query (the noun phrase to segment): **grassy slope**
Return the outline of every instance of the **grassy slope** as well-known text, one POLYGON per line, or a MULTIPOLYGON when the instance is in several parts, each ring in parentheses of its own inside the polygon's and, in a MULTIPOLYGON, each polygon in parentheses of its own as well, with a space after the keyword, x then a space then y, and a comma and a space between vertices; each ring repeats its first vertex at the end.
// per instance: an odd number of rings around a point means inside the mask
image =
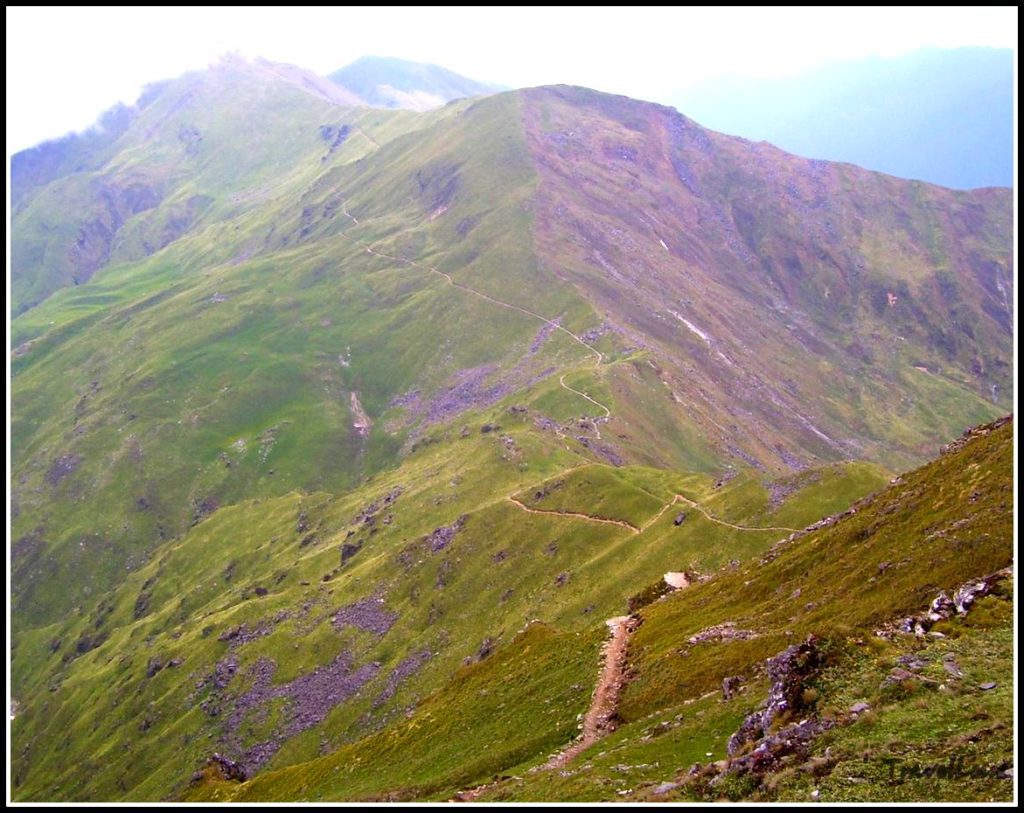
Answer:
MULTIPOLYGON (((638 151, 659 135, 658 108, 625 105, 601 95, 505 94, 471 105, 459 102, 426 116, 384 111, 347 112, 284 84, 266 86, 243 70, 224 68, 167 87, 121 138, 122 150, 100 171, 112 176, 159 178, 168 202, 210 198, 184 236, 146 259, 114 264, 81 286, 60 292, 14 321, 12 448, 15 456, 14 537, 20 542, 16 602, 33 623, 47 620, 116 582, 124 567, 137 567, 160 541, 181 534, 200 507, 301 488, 336 490, 397 461, 407 430, 423 417, 389 410, 391 399, 416 390, 426 396, 457 385, 459 374, 489 365, 506 371, 520 360, 543 321, 454 288, 433 272, 364 253, 364 245, 440 268, 457 283, 534 312, 580 334, 600 325, 601 296, 592 307, 595 277, 578 283, 559 263, 573 259, 550 246, 550 167, 536 208, 535 117, 548 136, 563 124, 634 139, 638 151), (212 112, 223 96, 258 99, 275 117, 237 115, 242 131, 212 112), (353 130, 339 149, 329 154, 319 125, 345 121, 353 130), (352 430, 351 394, 378 424, 366 440, 352 430), (205 135, 192 153, 180 134, 192 126, 205 135), (89 570, 92 585, 68 579, 75 568, 89 570), (54 485, 54 480, 63 461, 75 470, 54 485)), ((678 336, 644 323, 658 350, 646 351, 632 333, 607 333, 594 341, 604 355, 601 366, 559 331, 507 387, 549 373, 531 392, 535 407, 562 420, 589 408, 555 382, 552 370, 567 371, 566 383, 619 406, 605 435, 628 460, 657 467, 715 471, 725 456, 777 461, 808 433, 777 409, 750 424, 745 383, 724 393, 697 368, 678 368, 678 336)), ((863 379, 876 398, 861 411, 877 422, 858 431, 859 454, 905 462, 904 429, 919 455, 934 438, 990 415, 995 408, 946 379, 911 370, 896 415, 885 377, 863 379), (927 405, 946 403, 942 417, 927 405), (886 436, 884 453, 871 439, 886 436)), ((129 258, 153 218, 175 217, 161 205, 128 219, 118 233, 129 258)), ((92 194, 84 172, 39 190, 30 206, 46 213, 43 197, 92 194)), ((578 169, 582 157, 616 180, 587 141, 565 153, 578 169)), ((18 222, 19 244, 34 250, 32 219, 18 222)), ((997 247, 1000 226, 988 220, 978 239, 997 247)), ((831 381, 829 369, 800 369, 804 380, 831 381)), ((603 218, 608 195, 580 203, 603 218)), ((677 195, 678 182, 657 186, 649 195, 677 195)), ((763 357, 793 357, 793 350, 771 345, 763 357)), ((645 309, 629 306, 614 318, 639 319, 645 309)), ((736 144, 724 141, 721 150, 735 164, 736 144)), ((812 442, 810 461, 831 456, 812 442)), ((821 402, 850 404, 847 393, 821 402)), ((728 277, 731 259, 715 258, 728 277)), ((664 276, 680 269, 650 266, 664 276)))
MULTIPOLYGON (((629 650, 632 678, 619 711, 626 725, 584 754, 566 777, 552 772, 498 785, 480 801, 614 800, 618 791, 631 791, 627 799, 698 800, 705 798, 688 787, 654 797, 651 790, 663 781, 680 781, 691 765, 724 758, 726 741, 744 715, 759 704, 768 686, 751 667, 810 632, 829 638, 835 650, 832 665, 815 681, 818 711, 833 716, 866 699, 875 710, 857 723, 829 731, 815 743, 811 758, 821 758, 827 747, 835 758, 824 779, 793 765, 769 780, 756 799, 805 801, 816 786, 823 801, 975 801, 1010 798, 1011 784, 996 774, 1012 762, 1012 588, 982 602, 971 615, 936 626, 948 638, 919 643, 910 635, 888 644, 869 632, 889 618, 922 611, 936 593, 1005 566, 1012 558, 1012 423, 910 474, 836 526, 790 543, 770 564, 750 563, 648 607, 629 650), (755 640, 684 645, 690 634, 726 619, 763 635, 755 640), (909 652, 930 663, 921 673, 936 682, 917 681, 895 690, 881 686, 899 655, 909 652), (723 702, 717 689, 726 675, 745 674, 751 685, 730 702, 723 702), (952 758, 963 758, 966 774, 934 780, 919 770, 945 764, 952 758), (954 653, 965 674, 962 682, 950 681, 940 665, 946 652, 954 653), (988 679, 998 683, 993 693, 977 689, 988 679)), ((741 798, 750 788, 726 786, 710 794, 741 798)))
POLYGON ((566 772, 516 773, 517 779, 500 782, 480 797, 483 802, 561 801, 623 801, 694 802, 721 801, 808 802, 815 789, 821 802, 953 802, 1008 801, 1012 794, 1012 783, 998 775, 1012 762, 1013 678, 1012 595, 985 598, 972 618, 950 622, 942 630, 953 639, 922 644, 904 640, 889 644, 878 639, 845 647, 815 685, 819 709, 828 714, 844 711, 859 702, 870 702, 875 709, 851 725, 833 729, 817 739, 806 762, 793 764, 771 775, 752 797, 750 785, 738 782, 707 790, 691 785, 659 790, 666 783, 685 783, 689 767, 726 758, 725 742, 748 712, 755 710, 768 688, 764 679, 753 679, 741 694, 726 702, 718 692, 658 710, 625 725, 584 754, 566 772), (910 653, 930 663, 922 673, 937 683, 911 682, 896 690, 882 685, 898 658, 910 653), (942 656, 952 652, 964 673, 963 682, 950 681, 941 666, 942 656), (998 683, 994 691, 981 691, 978 687, 989 680, 998 683), (957 773, 940 773, 952 764, 957 773))
POLYGON ((621 471, 600 465, 576 470, 562 477, 536 484, 514 496, 531 509, 559 512, 575 512, 596 517, 623 521, 637 528, 657 514, 666 503, 671 501, 674 492, 672 486, 666 487, 666 481, 673 479, 671 474, 661 471, 621 471))
POLYGON ((901 485, 888 490, 837 527, 818 531, 785 549, 777 559, 766 564, 752 562, 650 610, 634 641, 630 659, 639 674, 625 695, 622 713, 628 718, 640 716, 683 696, 698 695, 717 686, 726 675, 742 672, 747 665, 768 656, 812 632, 823 635, 843 628, 867 629, 897 615, 915 611, 938 592, 1005 566, 1009 562, 1012 515, 1012 427, 1012 423, 971 445, 969 454, 944 457, 905 476, 901 485), (761 634, 756 639, 698 647, 686 658, 677 655, 678 644, 701 629, 726 620, 761 634), (947 530, 959 521, 954 534, 947 530), (879 572, 884 561, 892 565, 879 572))
MULTIPOLYGON (((431 255, 449 269, 492 274, 504 267, 530 267, 505 213, 486 202, 493 177, 471 161, 459 171, 459 200, 451 201, 450 217, 421 227, 433 208, 429 183, 421 200, 411 195, 428 142, 439 164, 447 167, 476 129, 450 127, 458 106, 436 113, 434 126, 446 135, 408 135, 362 163, 357 153, 335 167, 321 167, 322 144, 307 156, 308 168, 261 210, 238 214, 231 228, 211 225, 140 264, 110 268, 83 287, 56 296, 15 322, 15 337, 34 339, 14 363, 15 416, 11 426, 17 477, 15 535, 28 541, 16 592, 23 619, 44 619, 114 582, 126 564, 137 567, 157 540, 179 535, 195 517, 197 504, 210 498, 220 504, 302 488, 336 490, 354 485, 357 477, 395 462, 403 431, 377 431, 364 439, 353 431, 349 400, 353 391, 374 420, 388 412, 390 399, 416 387, 431 395, 461 369, 490 364, 507 369, 517 360, 543 323, 527 315, 496 307, 450 287, 441 277, 366 254, 357 240, 375 241, 380 251, 431 255), (361 220, 367 216, 359 190, 386 187, 393 197, 373 197, 382 212, 370 228, 361 228, 340 213, 342 197, 361 220), (432 249, 434 230, 452 230, 467 217, 478 225, 445 255, 432 249), (75 471, 53 486, 44 479, 56 460, 70 455, 80 461, 75 471), (68 583, 72 567, 89 569, 92 584, 68 583), (263 247, 255 257, 244 259, 254 240, 263 247)), ((523 370, 523 379, 549 365, 580 358, 557 334, 523 370)), ((512 165, 501 181, 512 187, 529 183, 529 174, 512 165)), ((517 196, 510 191, 508 207, 517 212, 517 196)))
POLYGON ((443 798, 450 789, 466 786, 559 745, 575 733, 577 714, 584 712, 589 702, 588 686, 596 666, 601 638, 599 629, 575 634, 559 633, 541 624, 530 625, 494 658, 461 670, 441 692, 427 699, 409 721, 400 722, 380 733, 346 747, 310 765, 300 765, 255 781, 233 797, 233 801, 376 799, 398 800, 438 796, 443 798), (401 785, 393 784, 400 775, 401 785))
MULTIPOLYGON (((828 747, 836 760, 828 775, 815 782, 821 799, 831 801, 903 802, 924 799, 931 801, 1006 801, 1012 797, 1012 782, 999 775, 1012 764, 1014 673, 1013 587, 1009 584, 1003 592, 983 599, 970 616, 945 623, 938 629, 948 638, 923 644, 875 645, 870 651, 854 650, 821 678, 819 691, 835 708, 844 709, 866 698, 878 711, 852 726, 830 732, 815 744, 811 757, 821 758, 828 747), (929 664, 921 673, 931 681, 911 681, 895 689, 882 685, 898 658, 909 651, 929 664), (951 680, 941 664, 950 654, 964 673, 961 681, 951 680), (981 684, 997 683, 993 690, 980 690, 981 684)), ((808 798, 812 790, 812 777, 794 772, 781 774, 766 795, 780 800, 808 798)))
MULTIPOLYGON (((838 799, 931 798, 923 785, 895 788, 878 781, 879 769, 892 757, 901 765, 962 749, 966 734, 978 729, 987 752, 971 757, 996 763, 1006 755, 1007 741, 997 735, 1009 718, 1009 612, 992 598, 973 615, 942 627, 952 639, 932 644, 924 656, 936 664, 946 648, 959 653, 966 673, 963 690, 947 692, 943 703, 926 702, 921 695, 879 694, 877 686, 894 661, 914 640, 864 645, 873 627, 896 616, 921 610, 935 593, 1005 565, 1010 560, 1012 424, 910 474, 870 500, 837 525, 791 542, 771 562, 726 568, 712 579, 641 610, 643 621, 630 646, 630 680, 620 712, 622 728, 587 751, 564 773, 526 770, 544 760, 557 737, 527 755, 517 748, 526 730, 568 733, 552 720, 541 727, 527 716, 537 711, 535 693, 550 686, 544 654, 531 674, 519 671, 531 658, 520 637, 509 643, 493 669, 518 661, 515 692, 497 712, 510 738, 504 757, 466 769, 445 757, 426 775, 420 767, 424 742, 444 742, 442 754, 451 753, 453 736, 469 754, 490 740, 483 723, 423 741, 415 732, 440 733, 438 726, 476 717, 479 698, 466 693, 464 677, 440 689, 406 722, 321 759, 261 777, 247 784, 200 784, 189 796, 261 800, 291 798, 441 798, 499 775, 516 774, 485 790, 482 800, 550 801, 617 799, 619 791, 646 794, 657 782, 684 774, 692 763, 724 758, 726 739, 767 690, 754 666, 811 630, 832 641, 832 665, 815 684, 820 711, 830 714, 866 697, 876 709, 879 729, 870 721, 831 732, 816 748, 832 745, 845 769, 854 761, 871 785, 853 788, 839 778, 822 786, 838 799), (714 642, 680 648, 691 633, 728 618, 762 635, 752 641, 714 642), (723 704, 716 691, 724 675, 746 674, 748 687, 732 701, 723 704), (995 675, 1003 688, 995 695, 982 695, 967 688, 995 675), (935 534, 928 546, 907 547, 925 529, 936 531, 956 527, 956 533, 935 534), (879 573, 881 561, 895 563, 879 573)), ((791 771, 772 784, 779 799, 806 793, 807 778, 791 771)), ((951 798, 973 798, 1005 787, 980 781, 965 791, 944 790, 951 798)), ((568 638, 565 657, 582 663, 594 650, 573 646, 568 638)), ((741 793, 742 788, 725 787, 720 793, 741 793)), ((492 673, 490 686, 503 685, 492 673)))
MULTIPOLYGON (((671 510, 639 536, 626 529, 547 515, 527 515, 503 497, 585 463, 591 477, 619 485, 623 501, 667 475, 646 469, 610 469, 591 463, 580 445, 569 451, 553 434, 536 432, 530 415, 497 411, 478 420, 500 421, 519 452, 513 457, 497 433, 444 434, 411 455, 401 467, 344 496, 296 493, 224 507, 134 574, 94 612, 22 633, 16 638, 14 688, 22 708, 13 733, 22 746, 16 768, 20 798, 158 798, 176 789, 213 749, 232 750, 223 744, 223 717, 209 718, 196 706, 209 695, 194 690, 197 681, 234 650, 242 675, 262 656, 279 662, 275 683, 291 680, 348 651, 357 664, 379 662, 379 676, 349 702, 337 706, 323 724, 287 741, 268 767, 281 767, 317 757, 324 739, 333 749, 397 718, 408 705, 443 686, 461 662, 487 647, 511 647, 517 630, 536 617, 557 627, 560 640, 592 639, 594 619, 623 613, 629 596, 671 569, 713 570, 735 557, 762 553, 780 533, 736 531, 695 517, 676 528, 671 510), (380 595, 397 620, 383 638, 348 628, 338 632, 327 621, 328 612, 374 595, 380 595), (425 646, 434 654, 386 703, 373 706, 392 669, 425 646), (253 627, 283 611, 293 614, 266 636, 233 650, 217 636, 240 623, 253 627), (406 489, 371 529, 358 520, 360 510, 398 485, 406 489), (425 538, 438 526, 467 514, 465 525, 443 551, 433 551, 425 538), (153 659, 183 658, 183 665, 145 679, 146 666, 153 659), (97 762, 83 756, 128 742, 132 751, 97 762), (82 636, 108 636, 99 647, 75 658, 74 651, 82 636), (46 745, 61 729, 73 732, 64 751, 54 753, 46 745), (359 544, 359 551, 339 568, 342 543, 359 544)), ((783 505, 807 523, 821 516, 822 502, 796 491, 783 505)), ((534 732, 499 760, 506 765, 526 741, 552 743, 573 729, 540 730, 526 717, 523 732, 534 732)), ((853 497, 864 492, 862 476, 836 468, 822 475, 853 497)), ((711 477, 691 474, 674 482, 695 497, 716 493, 711 477)), ((364 786, 369 794, 394 788, 394 774, 377 772, 364 786)), ((486 777, 496 764, 486 760, 475 775, 486 777)), ((594 658, 580 653, 589 674, 594 658)), ((566 685, 590 685, 576 675, 566 685)), ((442 782, 440 772, 422 782, 442 782)), ((236 683, 226 697, 241 692, 236 683)))

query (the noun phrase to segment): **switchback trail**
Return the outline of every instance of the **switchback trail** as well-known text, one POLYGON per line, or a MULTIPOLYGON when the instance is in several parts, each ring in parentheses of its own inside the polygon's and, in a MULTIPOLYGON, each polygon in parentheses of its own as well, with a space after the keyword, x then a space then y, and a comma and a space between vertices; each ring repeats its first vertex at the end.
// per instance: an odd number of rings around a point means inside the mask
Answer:
MULTIPOLYGON (((585 393, 568 386, 564 381, 565 375, 563 374, 559 380, 560 385, 564 388, 578 395, 603 410, 605 413, 604 417, 607 418, 611 416, 611 414, 607 407, 595 400, 585 393)), ((599 430, 595 427, 598 439, 601 439, 599 430)))
MULTIPOLYGON (((536 319, 567 335, 595 356, 595 370, 604 362, 604 355, 585 341, 577 334, 555 321, 522 307, 496 298, 456 281, 447 273, 433 266, 413 260, 376 251, 370 243, 345 235, 340 236, 360 246, 371 255, 427 271, 441 277, 451 286, 498 306, 518 312, 536 319)), ((673 505, 681 501, 701 512, 708 520, 724 526, 743 531, 776 531, 793 532, 799 529, 770 526, 758 527, 737 525, 714 517, 693 500, 677 494, 670 503, 666 504, 656 515, 639 527, 624 521, 599 518, 580 513, 532 509, 509 495, 509 499, 525 511, 574 517, 585 521, 618 525, 638 534, 647 529, 673 505)), ((559 385, 604 411, 603 419, 611 418, 610 408, 588 395, 566 384, 564 374, 559 377, 559 385)), ((347 210, 347 201, 342 201, 341 212, 356 225, 361 221, 347 210)), ((600 440, 600 431, 595 425, 595 430, 600 440)))
MULTIPOLYGON (((684 496, 677 494, 670 505, 679 502, 685 503, 702 514, 711 522, 738 530, 743 531, 780 531, 790 533, 799 531, 804 529, 798 529, 776 526, 746 526, 734 524, 724 520, 719 519, 710 514, 698 503, 684 496)), ((667 510, 668 506, 662 510, 667 510)))
MULTIPOLYGON (((372 245, 358 239, 340 235, 352 242, 364 247, 367 253, 412 267, 428 271, 445 279, 449 285, 498 306, 515 311, 539 320, 571 337, 575 341, 596 357, 595 368, 599 367, 604 361, 604 355, 585 341, 577 334, 553 320, 522 307, 496 298, 453 280, 449 274, 435 267, 413 260, 376 251, 372 245)), ((564 375, 559 378, 560 385, 565 389, 578 395, 604 411, 604 418, 610 417, 611 413, 607 406, 595 400, 588 395, 565 384, 564 375)), ((342 201, 341 212, 356 225, 360 224, 359 220, 347 210, 347 201, 342 201)))

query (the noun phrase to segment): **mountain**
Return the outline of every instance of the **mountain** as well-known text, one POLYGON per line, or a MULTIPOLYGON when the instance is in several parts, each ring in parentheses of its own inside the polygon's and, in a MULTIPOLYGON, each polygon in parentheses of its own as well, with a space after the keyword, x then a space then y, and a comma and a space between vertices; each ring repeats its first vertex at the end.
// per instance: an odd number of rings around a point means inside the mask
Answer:
POLYGON ((229 57, 210 70, 190 73, 173 82, 156 83, 144 91, 135 107, 118 107, 103 116, 97 129, 40 145, 12 156, 12 221, 18 233, 11 252, 11 313, 20 313, 64 286, 84 284, 102 266, 148 256, 174 241, 188 229, 234 214, 245 205, 239 200, 221 201, 211 210, 214 199, 208 192, 237 179, 260 185, 296 159, 295 149, 288 139, 288 121, 300 127, 339 107, 363 104, 359 97, 305 70, 262 60, 251 62, 229 57), (54 218, 65 206, 72 211, 54 218))
POLYGON ((955 188, 1013 186, 1013 53, 1010 49, 964 48, 960 49, 927 49, 894 58, 873 58, 837 63, 807 73, 780 79, 716 79, 678 93, 674 104, 708 127, 749 138, 768 141, 798 155, 849 162, 902 177, 920 179, 955 188))
MULTIPOLYGON (((11 419, 12 794, 16 799, 143 800, 243 793, 291 799, 452 794, 568 745, 588 707, 608 620, 648 602, 666 571, 694 584, 720 569, 751 568, 782 538, 844 510, 969 426, 1004 414, 1012 400, 1012 195, 1005 189, 960 192, 796 156, 704 129, 672 109, 573 87, 547 87, 458 101, 428 112, 369 109, 296 68, 235 60, 158 85, 115 129, 13 161, 11 419), (391 767, 338 789, 332 753, 359 765, 362 742, 370 769, 383 749, 391 767), (257 778, 225 790, 216 775, 257 778)), ((988 499, 1009 480, 1005 452, 962 461, 946 491, 920 502, 955 524, 980 499, 989 541, 947 568, 963 536, 940 528, 934 562, 893 571, 911 592, 876 608, 897 613, 1003 559, 1006 504, 988 499)), ((832 537, 836 570, 818 570, 820 586, 838 576, 845 537, 832 537)), ((865 573, 884 564, 889 547, 864 553, 865 573)), ((774 626, 750 652, 783 641, 774 626)))
POLYGON ((413 62, 396 58, 365 56, 328 75, 330 80, 356 93, 373 106, 424 111, 439 107, 452 100, 470 97, 491 95, 506 88, 469 79, 437 65, 413 62))

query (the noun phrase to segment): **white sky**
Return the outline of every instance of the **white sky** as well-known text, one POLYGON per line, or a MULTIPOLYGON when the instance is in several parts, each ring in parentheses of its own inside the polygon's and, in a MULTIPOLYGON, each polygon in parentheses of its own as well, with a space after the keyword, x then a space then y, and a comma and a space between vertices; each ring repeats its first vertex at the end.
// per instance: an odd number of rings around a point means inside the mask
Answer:
POLYGON ((927 46, 954 47, 974 45, 1015 48, 1016 8, 781 9, 577 8, 430 9, 414 8, 53 8, 7 7, 7 152, 85 127, 116 102, 134 103, 144 84, 206 66, 228 51, 296 64, 326 74, 365 54, 392 56, 438 64, 475 79, 517 87, 557 83, 576 84, 654 101, 670 102, 675 90, 724 74, 767 77, 799 72, 829 62, 871 55, 894 56, 927 46))

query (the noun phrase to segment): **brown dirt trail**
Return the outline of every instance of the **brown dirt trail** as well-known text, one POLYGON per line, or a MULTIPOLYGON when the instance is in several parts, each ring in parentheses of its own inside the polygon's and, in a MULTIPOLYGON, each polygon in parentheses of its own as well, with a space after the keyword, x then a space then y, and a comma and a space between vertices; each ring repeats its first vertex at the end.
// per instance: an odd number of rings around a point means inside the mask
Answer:
POLYGON ((562 751, 551 756, 548 761, 534 770, 548 770, 562 768, 599 739, 614 730, 619 695, 625 679, 626 654, 630 635, 636 627, 637 620, 631 616, 619 616, 606 621, 612 637, 603 646, 603 667, 588 710, 584 716, 580 737, 562 751))

